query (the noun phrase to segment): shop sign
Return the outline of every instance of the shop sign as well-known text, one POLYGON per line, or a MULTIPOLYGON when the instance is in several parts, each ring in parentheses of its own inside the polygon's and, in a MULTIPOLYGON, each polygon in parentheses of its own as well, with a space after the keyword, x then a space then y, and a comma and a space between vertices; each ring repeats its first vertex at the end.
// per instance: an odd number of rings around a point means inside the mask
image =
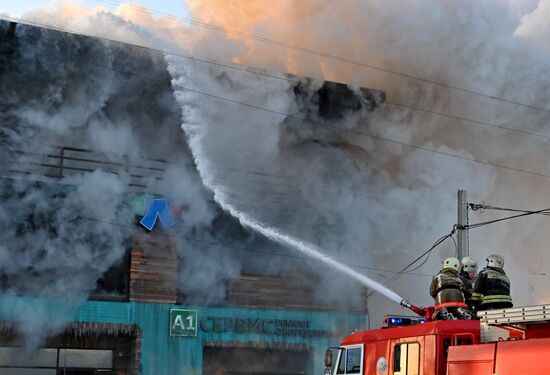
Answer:
POLYGON ((197 310, 170 309, 170 336, 189 336, 193 337, 197 335, 197 310))
POLYGON ((298 336, 304 338, 309 338, 332 337, 334 333, 330 331, 318 329, 313 329, 310 325, 310 321, 306 320, 288 320, 266 319, 259 319, 232 317, 219 317, 207 316, 200 319, 200 327, 203 332, 212 333, 224 333, 229 332, 243 334, 262 334, 274 336, 298 336))

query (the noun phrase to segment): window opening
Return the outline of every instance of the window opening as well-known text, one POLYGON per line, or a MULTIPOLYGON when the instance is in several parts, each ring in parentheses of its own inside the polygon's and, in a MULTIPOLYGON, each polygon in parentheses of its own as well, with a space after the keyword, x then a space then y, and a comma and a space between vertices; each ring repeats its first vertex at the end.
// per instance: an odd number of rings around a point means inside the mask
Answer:
POLYGON ((84 375, 100 373, 111 373, 113 369, 113 350, 87 349, 40 348, 36 350, 30 355, 25 349, 14 347, 0 347, 0 374, 29 375, 84 375))
POLYGON ((341 349, 338 365, 337 372, 337 374, 345 374, 346 355, 346 349, 341 349))
POLYGON ((451 345, 451 339, 448 338, 443 340, 443 352, 445 357, 449 356, 448 355, 449 348, 451 345))
POLYGON ((401 369, 401 349, 402 345, 400 344, 394 346, 394 363, 393 367, 394 371, 394 374, 396 374, 400 373, 401 369))
POLYGON ((102 300, 128 300, 129 294, 129 283, 131 258, 130 249, 127 249, 124 255, 107 270, 104 273, 96 282, 95 289, 90 294, 89 299, 102 300))
POLYGON ((418 375, 420 366, 420 344, 417 342, 413 343, 405 343, 394 345, 393 375, 418 375))
POLYGON ((347 349, 346 366, 346 374, 359 374, 361 369, 361 357, 362 351, 360 347, 356 347, 358 348, 353 348, 347 349))
POLYGON ((336 374, 360 374, 362 367, 363 349, 362 344, 361 346, 349 347, 340 349, 340 356, 339 354, 336 370, 336 374))

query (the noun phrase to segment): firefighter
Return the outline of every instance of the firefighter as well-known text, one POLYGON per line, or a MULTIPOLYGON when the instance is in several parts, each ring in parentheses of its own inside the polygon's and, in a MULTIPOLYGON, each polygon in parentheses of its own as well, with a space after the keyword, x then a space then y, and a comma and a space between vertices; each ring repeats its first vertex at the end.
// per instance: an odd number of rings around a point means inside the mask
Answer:
POLYGON ((454 257, 449 257, 443 263, 443 268, 438 274, 433 277, 430 287, 430 294, 435 301, 435 307, 433 319, 436 320, 472 319, 472 314, 467 308, 465 301, 464 294, 465 287, 459 275, 460 265, 460 261, 454 257))
POLYGON ((478 275, 475 281, 473 290, 472 299, 477 306, 478 311, 513 307, 512 300, 510 294, 510 281, 503 269, 504 259, 501 255, 493 254, 486 257, 487 265, 478 275))
POLYGON ((461 261, 462 266, 461 268, 460 277, 463 283, 465 288, 464 292, 464 296, 467 304, 470 311, 475 311, 476 303, 472 299, 473 288, 473 284, 477 276, 477 263, 472 257, 466 256, 461 261))

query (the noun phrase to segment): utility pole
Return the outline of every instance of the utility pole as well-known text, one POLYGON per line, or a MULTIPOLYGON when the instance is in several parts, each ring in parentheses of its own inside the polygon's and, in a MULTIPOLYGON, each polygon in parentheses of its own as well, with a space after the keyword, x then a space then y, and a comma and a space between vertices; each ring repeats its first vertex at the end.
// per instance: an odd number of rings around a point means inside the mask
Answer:
POLYGON ((464 257, 469 255, 469 247, 468 230, 462 227, 468 225, 468 212, 467 191, 459 189, 457 194, 458 202, 458 218, 457 222, 458 226, 457 234, 458 244, 458 252, 457 256, 460 260, 464 257))
POLYGON ((365 287, 365 291, 366 295, 365 302, 366 320, 367 329, 370 330, 371 328, 371 322, 370 311, 368 303, 369 299, 369 289, 365 287))

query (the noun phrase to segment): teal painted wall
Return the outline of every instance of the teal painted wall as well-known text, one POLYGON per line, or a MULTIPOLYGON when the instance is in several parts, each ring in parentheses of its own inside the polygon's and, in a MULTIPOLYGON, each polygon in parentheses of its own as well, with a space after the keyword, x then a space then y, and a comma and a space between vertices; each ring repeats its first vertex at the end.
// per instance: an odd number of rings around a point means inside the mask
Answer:
POLYGON ((309 320, 311 329, 335 331, 340 331, 342 336, 355 329, 364 328, 364 315, 317 312, 270 310, 261 310, 238 308, 213 308, 150 303, 120 303, 89 301, 77 311, 75 320, 86 322, 96 322, 136 324, 142 328, 142 359, 142 375, 184 374, 202 374, 202 354, 203 342, 208 340, 242 342, 290 344, 304 344, 314 346, 310 361, 310 374, 322 374, 325 347, 338 344, 338 339, 324 337, 316 338, 304 338, 296 336, 283 336, 229 332, 205 332, 198 328, 196 337, 169 337, 169 312, 171 308, 178 308, 196 310, 199 322, 203 316, 276 320, 309 320))
MULTIPOLYGON (((355 329, 365 329, 365 316, 361 314, 335 313, 306 311, 272 310, 260 310, 243 308, 186 306, 169 304, 125 302, 88 301, 70 313, 72 321, 126 324, 136 324, 141 328, 142 334, 141 357, 142 375, 202 374, 202 356, 203 342, 211 340, 261 344, 305 344, 313 347, 309 361, 308 374, 322 374, 325 348, 338 344, 339 339, 355 329), (306 337, 256 333, 218 332, 205 332, 198 327, 196 337, 170 337, 169 332, 169 312, 171 308, 197 310, 199 323, 203 317, 221 317, 270 320, 298 320, 310 322, 310 329, 317 330, 336 331, 338 338, 324 337, 306 337)), ((10 302, 0 296, 0 320, 18 320, 10 312, 14 299, 10 302)), ((51 308, 56 309, 56 304, 50 302, 51 308)))

